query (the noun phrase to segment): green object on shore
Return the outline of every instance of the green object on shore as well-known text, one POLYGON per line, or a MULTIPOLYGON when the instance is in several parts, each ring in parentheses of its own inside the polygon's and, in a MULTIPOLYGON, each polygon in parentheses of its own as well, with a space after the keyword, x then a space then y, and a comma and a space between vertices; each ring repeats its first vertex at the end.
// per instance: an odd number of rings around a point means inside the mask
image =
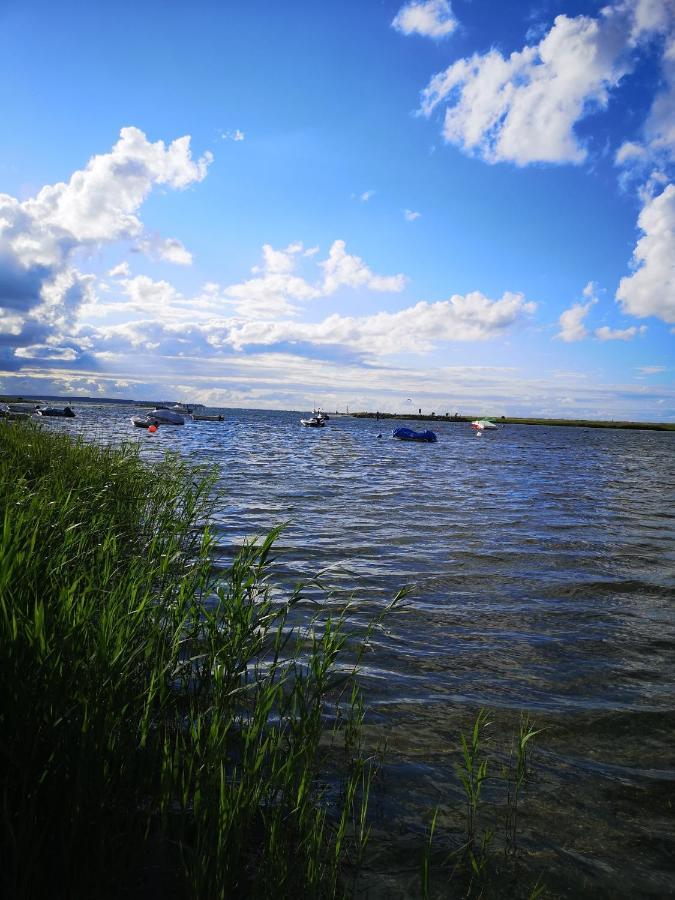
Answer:
POLYGON ((359 654, 348 646, 341 615, 316 615, 302 631, 289 628, 292 611, 304 598, 300 588, 284 600, 270 594, 266 575, 276 534, 242 548, 223 577, 215 581, 211 563, 212 544, 206 525, 212 501, 213 477, 173 457, 149 467, 134 448, 96 447, 28 425, 0 423, 0 511, 3 521, 0 555, 0 791, 2 797, 0 894, 5 898, 52 897, 84 898, 159 897, 335 896, 341 893, 343 859, 360 859, 369 833, 364 820, 372 771, 355 738, 364 712, 352 675, 359 654), (328 696, 336 723, 327 733, 325 716, 328 696))

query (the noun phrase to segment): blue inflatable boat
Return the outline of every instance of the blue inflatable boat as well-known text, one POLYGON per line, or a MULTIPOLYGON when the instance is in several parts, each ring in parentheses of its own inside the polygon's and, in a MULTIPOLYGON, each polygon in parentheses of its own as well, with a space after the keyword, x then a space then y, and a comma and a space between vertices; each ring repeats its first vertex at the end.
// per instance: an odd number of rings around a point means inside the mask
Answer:
POLYGON ((406 441, 429 442, 437 442, 437 436, 433 431, 429 430, 419 432, 409 428, 403 427, 393 430, 393 437, 397 439, 406 441))

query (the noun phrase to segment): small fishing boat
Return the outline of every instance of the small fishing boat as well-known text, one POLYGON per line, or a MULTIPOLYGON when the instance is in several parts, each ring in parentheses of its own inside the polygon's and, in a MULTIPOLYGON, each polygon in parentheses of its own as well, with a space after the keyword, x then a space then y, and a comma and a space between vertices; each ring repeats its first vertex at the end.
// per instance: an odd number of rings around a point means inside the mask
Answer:
POLYGON ((152 425, 156 426, 159 424, 158 420, 151 416, 147 416, 143 417, 139 416, 135 416, 130 419, 132 423, 135 427, 148 428, 152 425))
POLYGON ((40 416, 51 417, 65 417, 70 418, 75 417, 75 413, 69 405, 63 408, 47 407, 36 410, 36 414, 40 416))
POLYGON ((302 426, 307 427, 324 427, 325 423, 324 419, 318 416, 312 416, 308 419, 301 419, 300 422, 302 426))
POLYGON ((36 414, 41 409, 41 403, 35 402, 30 402, 21 401, 17 402, 11 402, 2 405, 6 405, 10 413, 22 416, 28 416, 36 414))
POLYGON ((393 437, 399 440, 406 441, 428 442, 426 443, 437 442, 437 436, 432 430, 427 430, 419 432, 407 427, 401 427, 393 431, 393 437))
POLYGON ((148 418, 156 420, 154 424, 184 425, 186 420, 193 418, 190 414, 177 411, 175 408, 157 407, 148 414, 148 418))
POLYGON ((494 423, 486 419, 476 420, 471 422, 471 427, 475 430, 479 431, 488 430, 497 430, 498 426, 494 423))

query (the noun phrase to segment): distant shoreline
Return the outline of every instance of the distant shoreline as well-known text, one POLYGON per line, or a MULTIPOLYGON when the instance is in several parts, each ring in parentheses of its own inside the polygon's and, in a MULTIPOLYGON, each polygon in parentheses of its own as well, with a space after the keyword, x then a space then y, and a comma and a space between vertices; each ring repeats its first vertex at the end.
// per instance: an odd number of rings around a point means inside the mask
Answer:
POLYGON ((535 417, 520 417, 500 416, 494 417, 411 414, 358 412, 349 414, 355 418, 384 419, 418 421, 427 421, 449 423, 468 423, 476 419, 487 418, 498 424, 559 426, 595 428, 607 428, 629 430, 675 431, 675 423, 664 423, 600 420, 574 419, 551 419, 535 417))
MULTIPOLYGON (((675 431, 675 423, 625 421, 619 420, 566 419, 554 418, 470 415, 445 415, 377 412, 349 412, 325 410, 330 416, 349 417, 355 418, 442 422, 449 423, 468 423, 476 419, 487 418, 499 424, 559 426, 566 427, 605 428, 630 430, 675 431)), ((156 401, 93 397, 41 395, 0 395, 0 403, 47 401, 72 404, 119 405, 134 405, 138 407, 152 407, 172 404, 180 401, 172 400, 156 401)), ((298 412, 299 410, 279 410, 263 409, 267 412, 298 412)), ((228 407, 216 407, 221 410, 228 407)))

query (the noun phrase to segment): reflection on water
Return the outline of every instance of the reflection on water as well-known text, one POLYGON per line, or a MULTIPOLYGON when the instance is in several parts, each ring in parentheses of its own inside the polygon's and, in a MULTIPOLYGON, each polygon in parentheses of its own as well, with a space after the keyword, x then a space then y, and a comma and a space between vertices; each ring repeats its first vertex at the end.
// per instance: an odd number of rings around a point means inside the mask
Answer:
POLYGON ((459 730, 482 704, 495 711, 495 744, 525 708, 548 727, 538 754, 540 774, 525 831, 538 864, 557 893, 572 896, 668 896, 673 892, 675 769, 672 750, 675 719, 673 588, 675 584, 675 433, 511 426, 477 439, 466 424, 438 423, 438 444, 409 444, 393 441, 387 423, 334 417, 324 429, 301 429, 298 414, 229 409, 224 423, 192 423, 183 428, 162 427, 155 437, 130 425, 131 409, 80 407, 75 421, 51 420, 45 427, 78 430, 98 441, 138 440, 150 458, 170 449, 220 467, 222 496, 214 528, 225 560, 244 539, 287 521, 278 545, 278 577, 293 583, 324 570, 339 595, 356 596, 367 609, 378 610, 404 585, 412 586, 406 607, 376 632, 363 675, 370 711, 368 729, 374 742, 386 737, 389 751, 376 807, 382 812, 373 847, 371 896, 415 896, 417 863, 400 864, 406 853, 415 853, 423 814, 456 796, 451 756, 459 730))

